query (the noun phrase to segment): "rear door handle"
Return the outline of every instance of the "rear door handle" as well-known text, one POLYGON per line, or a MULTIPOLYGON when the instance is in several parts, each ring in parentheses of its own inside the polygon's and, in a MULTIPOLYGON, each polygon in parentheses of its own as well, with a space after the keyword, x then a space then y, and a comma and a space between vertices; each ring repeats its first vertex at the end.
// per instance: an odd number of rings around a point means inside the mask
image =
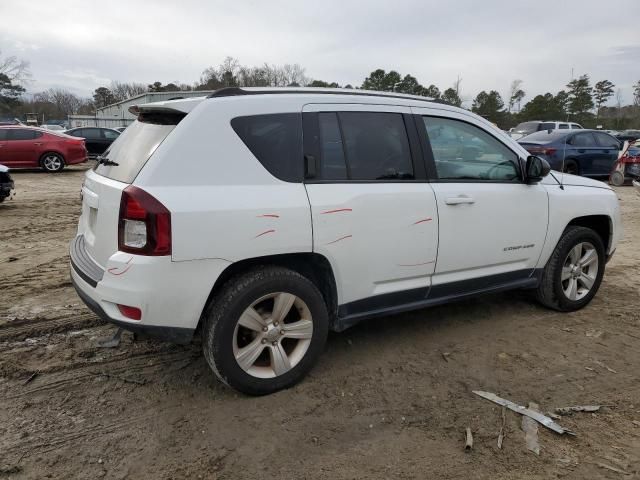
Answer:
POLYGON ((445 204, 450 205, 468 204, 472 204, 476 201, 471 197, 467 195, 457 195, 459 196, 451 197, 446 197, 445 200, 445 204))

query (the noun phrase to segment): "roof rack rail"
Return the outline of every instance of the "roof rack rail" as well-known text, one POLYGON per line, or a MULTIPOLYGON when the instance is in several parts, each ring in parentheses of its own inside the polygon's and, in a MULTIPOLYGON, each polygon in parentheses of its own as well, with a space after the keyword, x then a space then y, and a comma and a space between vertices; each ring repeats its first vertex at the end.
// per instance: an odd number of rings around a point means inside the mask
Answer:
POLYGON ((368 90, 350 89, 333 89, 313 87, 269 87, 262 89, 258 87, 250 87, 251 89, 236 87, 224 87, 208 95, 207 98, 217 98, 233 96, 252 95, 285 94, 321 94, 344 95, 350 95, 373 96, 389 98, 395 98, 420 101, 449 105, 452 105, 444 100, 394 92, 380 92, 368 90))

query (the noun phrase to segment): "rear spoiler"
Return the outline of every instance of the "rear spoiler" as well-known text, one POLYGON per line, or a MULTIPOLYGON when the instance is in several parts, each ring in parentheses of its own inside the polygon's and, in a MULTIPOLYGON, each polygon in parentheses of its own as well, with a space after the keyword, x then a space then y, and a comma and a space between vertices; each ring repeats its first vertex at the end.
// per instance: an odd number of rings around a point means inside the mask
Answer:
POLYGON ((178 98, 171 100, 135 105, 129 107, 128 111, 132 114, 138 116, 142 114, 154 114, 177 115, 181 115, 183 116, 187 114, 205 99, 203 95, 202 97, 178 98))

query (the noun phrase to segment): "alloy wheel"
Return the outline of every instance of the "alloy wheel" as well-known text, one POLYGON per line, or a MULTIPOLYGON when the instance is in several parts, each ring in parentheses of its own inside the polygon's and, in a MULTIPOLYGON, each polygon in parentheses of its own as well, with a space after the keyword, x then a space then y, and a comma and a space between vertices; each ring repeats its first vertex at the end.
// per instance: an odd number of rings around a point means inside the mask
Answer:
POLYGON ((588 242, 581 242, 573 247, 567 256, 563 265, 561 276, 561 283, 564 294, 570 301, 578 301, 585 297, 591 290, 597 278, 599 266, 599 261, 597 252, 594 246, 588 242))
POLYGON ((43 164, 46 170, 51 171, 59 171, 62 166, 62 160, 56 155, 46 155, 43 161, 43 164))
POLYGON ((301 298, 287 292, 277 292, 262 297, 245 309, 237 322, 233 337, 233 353, 238 364, 246 373, 258 378, 272 378, 285 374, 296 366, 304 357, 310 345, 313 334, 313 321, 309 308, 301 298))

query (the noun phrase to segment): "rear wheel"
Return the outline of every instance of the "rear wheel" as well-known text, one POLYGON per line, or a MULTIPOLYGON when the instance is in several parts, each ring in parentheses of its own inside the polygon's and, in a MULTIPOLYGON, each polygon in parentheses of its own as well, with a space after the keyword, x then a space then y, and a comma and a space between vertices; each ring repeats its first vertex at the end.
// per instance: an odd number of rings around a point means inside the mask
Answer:
POLYGON ((580 175, 580 170, 578 165, 576 161, 574 160, 566 160, 563 168, 563 172, 569 174, 576 175, 580 175))
POLYGON ((261 267, 232 279, 214 299, 205 312, 203 331, 203 352, 208 363, 220 380, 241 392, 253 395, 264 395, 292 386, 305 376, 320 355, 328 333, 328 313, 322 295, 311 281, 296 272, 280 267, 261 267))
POLYGON ((550 308, 561 311, 573 311, 582 308, 589 303, 598 290, 604 273, 605 260, 604 247, 601 237, 595 232, 589 228, 574 226, 570 226, 565 231, 543 271, 543 275, 537 291, 537 299, 544 305, 550 308))
POLYGON ((610 176, 610 183, 615 186, 621 186, 623 185, 625 180, 624 175, 622 172, 615 170, 610 176))
POLYGON ((59 172, 64 168, 65 164, 64 160, 62 156, 56 153, 46 153, 41 160, 41 165, 44 170, 51 173, 59 172))

